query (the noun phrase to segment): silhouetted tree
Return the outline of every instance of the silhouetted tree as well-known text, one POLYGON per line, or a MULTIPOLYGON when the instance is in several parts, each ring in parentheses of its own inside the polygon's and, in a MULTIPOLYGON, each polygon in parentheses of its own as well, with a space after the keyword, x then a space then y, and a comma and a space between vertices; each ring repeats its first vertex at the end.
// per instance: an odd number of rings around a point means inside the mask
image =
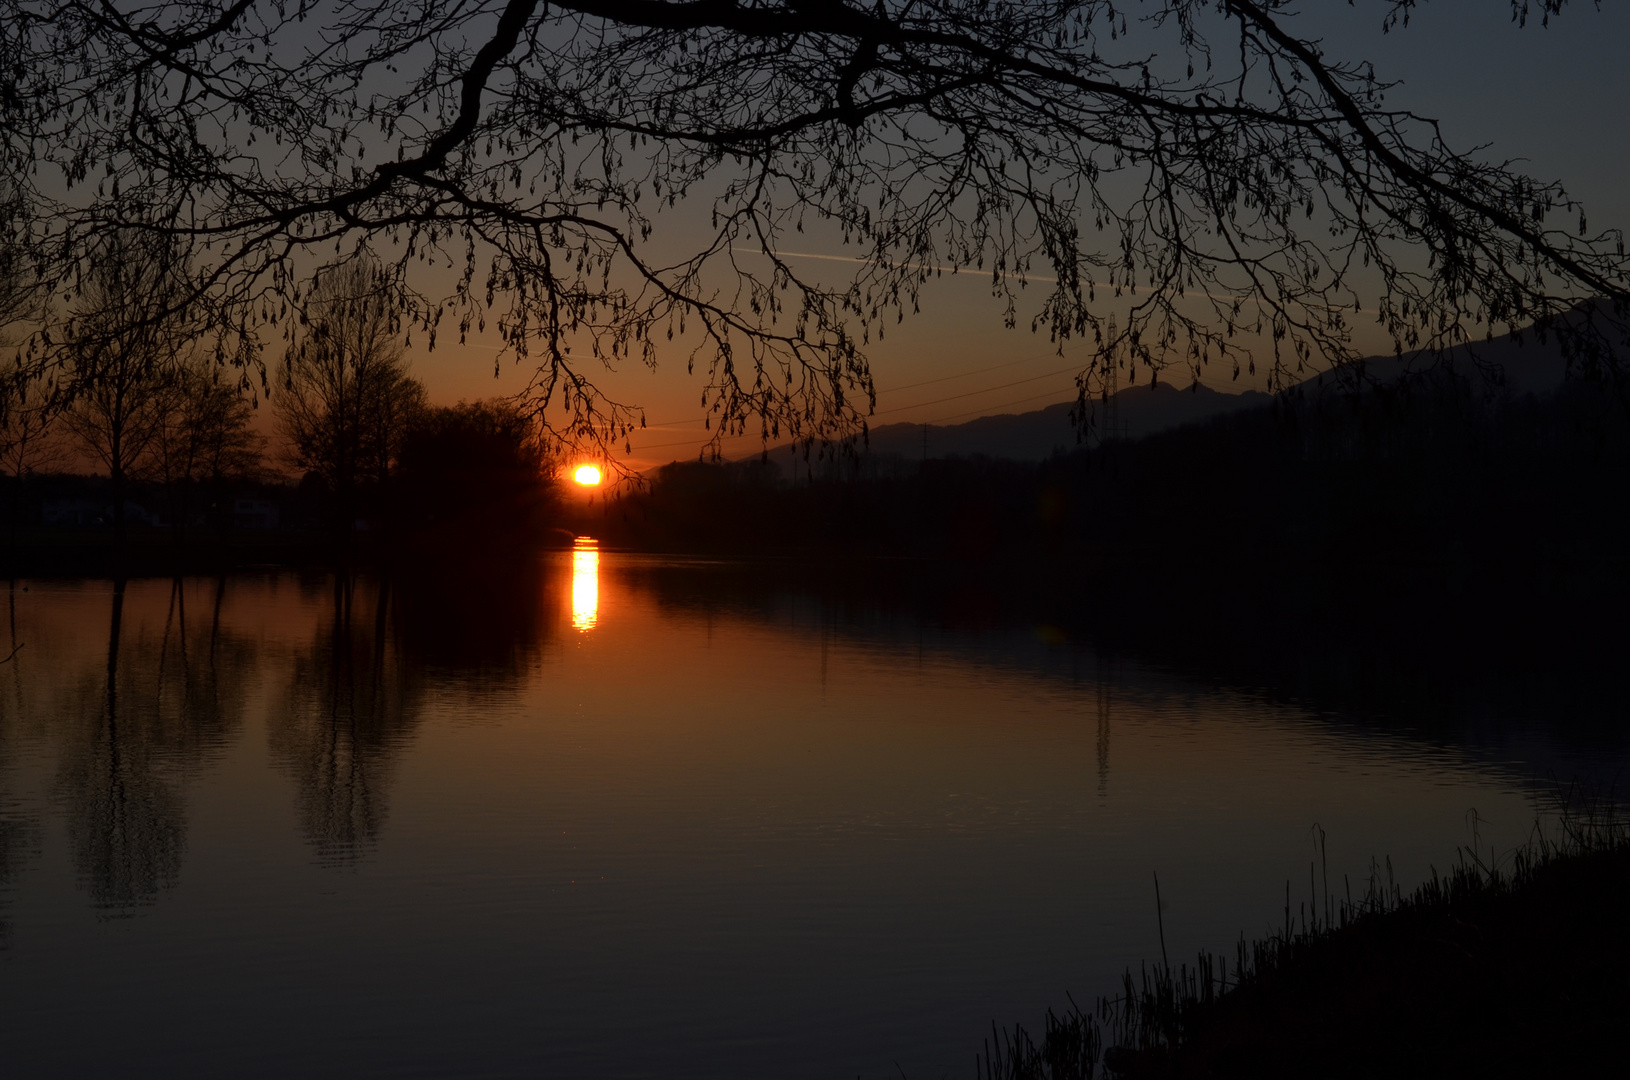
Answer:
POLYGON ((48 438, 54 413, 53 404, 42 386, 18 365, 0 374, 0 468, 14 478, 20 478, 38 469, 43 462, 54 460, 56 447, 48 438))
POLYGON ((405 520, 422 531, 431 531, 446 543, 530 545, 539 539, 554 501, 555 456, 532 417, 514 402, 490 401, 423 410, 408 429, 400 451, 400 481, 396 490, 405 520))
POLYGON ((0 374, 0 469, 10 482, 6 509, 9 523, 9 542, 14 544, 21 515, 21 499, 25 479, 37 470, 48 467, 60 459, 61 442, 53 437, 52 423, 55 413, 54 404, 37 378, 20 364, 0 374))
POLYGON ((387 275, 371 257, 360 256, 320 272, 308 301, 312 331, 285 358, 276 405, 291 464, 319 476, 333 497, 337 529, 349 533, 366 491, 382 492, 387 484, 405 432, 424 399, 423 386, 409 375, 396 332, 400 322, 387 275))
POLYGON ((160 420, 151 448, 152 469, 169 494, 171 515, 178 539, 184 537, 186 525, 195 504, 192 497, 197 486, 205 486, 218 495, 223 484, 259 476, 264 438, 252 428, 253 410, 239 372, 226 370, 212 357, 196 349, 177 358, 170 367, 160 389, 160 420))
MULTIPOLYGON (((51 458, 52 442, 46 438, 54 411, 53 403, 36 364, 26 362, 21 352, 0 361, 0 469, 11 477, 8 511, 11 538, 14 543, 22 478, 51 458)), ((13 185, 0 183, 0 350, 17 346, 18 324, 39 318, 43 292, 29 262, 24 212, 13 185)))
POLYGON ((167 390, 175 375, 175 355, 194 341, 197 327, 187 315, 184 254, 163 234, 124 229, 107 235, 97 253, 66 326, 63 424, 82 450, 108 471, 116 542, 122 545, 125 536, 127 480, 144 464, 166 424, 167 390))
POLYGON ((18 327, 39 317, 46 294, 33 259, 31 230, 31 209, 21 188, 7 178, 0 177, 0 346, 15 346, 18 327))
MULTIPOLYGON (((1071 0, 1007 3, 972 0, 487 0, 452 7, 383 0, 334 5, 158 0, 132 12, 45 0, 0 0, 2 70, 0 174, 16 177, 49 239, 48 280, 61 289, 107 229, 135 218, 209 243, 192 285, 220 322, 253 343, 270 323, 297 337, 307 312, 300 279, 314 256, 351 243, 391 252, 389 278, 418 334, 495 326, 515 354, 538 360, 532 400, 565 435, 616 442, 644 417, 596 389, 593 365, 678 349, 707 372, 703 402, 716 430, 813 437, 855 430, 874 399, 863 346, 915 306, 923 283, 947 269, 987 273, 1011 321, 1093 343, 1080 385, 1084 399, 1114 364, 1226 369, 1263 363, 1280 382, 1311 355, 1351 361, 1354 317, 1378 318, 1400 351, 1436 348, 1560 316, 1588 296, 1608 299, 1588 320, 1551 326, 1584 371, 1622 376, 1630 270, 1619 230, 1593 230, 1569 193, 1476 153, 1455 152, 1432 122, 1391 106, 1375 68, 1298 33, 1294 0, 1071 0), (831 285, 808 275, 783 250, 808 228, 824 246, 847 242, 860 260, 852 280, 831 285), (423 299, 432 279, 407 277, 420 259, 463 268, 445 298, 423 299), (1025 282, 1050 282, 1029 312, 1017 308, 1025 282)), ((1370 0, 1377 22, 1401 30, 1416 0, 1370 0)), ((1517 13, 1559 14, 1567 0, 1513 0, 1517 13)))

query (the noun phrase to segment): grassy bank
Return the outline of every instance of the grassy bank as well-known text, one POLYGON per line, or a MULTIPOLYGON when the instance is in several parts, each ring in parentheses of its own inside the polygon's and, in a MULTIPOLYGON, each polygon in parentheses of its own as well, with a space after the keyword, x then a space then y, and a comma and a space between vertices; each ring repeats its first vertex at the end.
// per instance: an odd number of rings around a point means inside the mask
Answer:
POLYGON ((1540 840, 1498 862, 1468 850, 1457 868, 1405 894, 1380 870, 1353 898, 1346 883, 1316 880, 1314 902, 1286 906, 1283 927, 1262 941, 1240 944, 1233 958, 1203 954, 1192 964, 1166 964, 1127 974, 1119 995, 1100 999, 1091 1010, 1049 1015, 1039 1042, 1021 1027, 999 1033, 980 1059, 980 1080, 1070 1080, 1099 1076, 1129 1078, 1276 1077, 1547 1077, 1621 1075, 1626 1066, 1623 1036, 1630 1009, 1630 835, 1619 822, 1576 817, 1567 821, 1559 840, 1540 840))

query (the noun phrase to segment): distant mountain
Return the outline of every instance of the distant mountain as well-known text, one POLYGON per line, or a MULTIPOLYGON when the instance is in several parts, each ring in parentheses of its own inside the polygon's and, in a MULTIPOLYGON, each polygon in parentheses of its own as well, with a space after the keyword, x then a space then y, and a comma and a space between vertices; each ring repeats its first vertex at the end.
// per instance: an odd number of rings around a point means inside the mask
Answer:
POLYGON ((1460 379, 1472 391, 1482 393, 1546 396, 1560 388, 1566 376, 1566 363, 1553 337, 1541 342, 1532 330, 1519 335, 1507 334, 1489 340, 1448 349, 1441 357, 1418 355, 1370 357, 1339 372, 1323 372, 1304 381, 1297 388, 1302 394, 1316 396, 1350 391, 1355 385, 1388 386, 1413 379, 1441 385, 1446 378, 1460 379))
MULTIPOLYGON (((1415 377, 1435 383, 1449 377, 1461 380, 1475 392, 1549 395, 1562 385, 1565 365, 1553 338, 1542 343, 1531 330, 1453 349, 1440 357, 1374 357, 1358 362, 1341 376, 1327 372, 1309 378, 1292 391, 1314 397, 1351 391, 1355 375, 1368 385, 1390 385, 1415 377)), ((907 460, 980 456, 1021 461, 1038 461, 1079 446, 1078 431, 1069 418, 1073 403, 1061 403, 1025 413, 988 416, 955 425, 889 424, 871 430, 868 453, 877 457, 894 456, 907 460)), ((1267 404, 1273 396, 1256 390, 1233 395, 1196 385, 1190 388, 1159 383, 1122 389, 1115 397, 1118 413, 1115 436, 1133 440, 1239 410, 1267 404)), ((1583 305, 1565 318, 1581 319, 1590 307, 1583 305)))
POLYGON ((1447 349, 1440 357, 1425 353, 1393 357, 1373 357, 1349 366, 1341 372, 1324 372, 1305 381, 1293 390, 1305 398, 1350 392, 1357 386, 1391 386, 1399 384, 1446 387, 1451 381, 1473 395, 1489 397, 1530 395, 1543 399, 1559 390, 1570 376, 1569 365, 1555 334, 1558 328, 1575 332, 1572 377, 1594 377, 1630 358, 1630 322, 1606 300, 1586 300, 1558 316, 1550 331, 1542 334, 1532 325, 1520 331, 1447 349))
MULTIPOLYGON (((896 455, 908 459, 982 456, 1023 461, 1037 461, 1078 446, 1078 432, 1069 415, 1074 403, 1061 403, 1030 412, 989 416, 954 425, 891 424, 872 429, 868 440, 871 454, 896 455)), ((1133 439, 1270 401, 1270 395, 1255 391, 1234 395, 1205 388, 1181 389, 1165 384, 1127 388, 1115 396, 1118 409, 1117 436, 1133 439)))

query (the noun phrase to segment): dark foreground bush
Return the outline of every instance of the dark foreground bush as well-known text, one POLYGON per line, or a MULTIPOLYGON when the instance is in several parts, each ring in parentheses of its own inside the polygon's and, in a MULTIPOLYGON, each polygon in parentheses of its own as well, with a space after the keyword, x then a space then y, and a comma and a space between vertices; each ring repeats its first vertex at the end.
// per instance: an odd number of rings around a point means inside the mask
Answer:
POLYGON ((1453 874, 1432 879, 1407 896, 1376 874, 1361 899, 1321 897, 1317 912, 1287 908, 1285 928, 1264 941, 1240 945, 1233 961, 1203 953, 1196 964, 1127 973, 1121 994, 1060 1017, 1050 1014, 1039 1046, 1021 1027, 1001 1034, 980 1059, 981 1078, 1068 1080, 1098 1076, 1133 1078, 1557 1077, 1623 1075, 1630 1066, 1624 1042, 1630 1009, 1630 836, 1614 821, 1569 819, 1559 843, 1539 839, 1498 866, 1469 851, 1453 874))

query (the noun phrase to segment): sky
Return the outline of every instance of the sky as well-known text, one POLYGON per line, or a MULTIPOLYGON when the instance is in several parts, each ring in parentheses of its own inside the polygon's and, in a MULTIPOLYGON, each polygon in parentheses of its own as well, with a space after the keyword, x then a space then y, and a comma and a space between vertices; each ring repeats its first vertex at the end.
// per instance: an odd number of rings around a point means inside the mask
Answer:
MULTIPOLYGON (((1601 9, 1575 1, 1548 27, 1515 25, 1508 0, 1432 0, 1415 9, 1409 27, 1381 33, 1385 3, 1359 1, 1355 4, 1313 4, 1293 24, 1298 34, 1323 40, 1327 56, 1372 60, 1381 78, 1400 81, 1387 103, 1441 119, 1446 138, 1458 151, 1483 146, 1486 158, 1519 161, 1519 168, 1541 180, 1560 179, 1587 207, 1593 227, 1630 227, 1630 5, 1605 0, 1601 9)), ((1018 329, 1006 329, 987 278, 967 273, 930 282, 920 311, 867 349, 879 393, 872 423, 956 423, 982 415, 1025 411, 1075 399, 1074 376, 1084 362, 1084 345, 1074 342, 1062 356, 1045 335, 1028 331, 1029 316, 1043 297, 1043 287, 1031 286, 1029 310, 1020 302, 1018 329)), ((686 375, 682 356, 653 372, 634 362, 596 375, 613 397, 645 407, 648 424, 619 463, 636 471, 672 460, 695 459, 707 440, 699 405, 702 377, 686 375)), ((511 394, 524 389, 530 371, 501 355, 491 334, 411 353, 413 368, 437 404, 511 394)), ((845 273, 842 250, 811 250, 797 257, 812 273, 845 273)), ((1221 370, 1201 380, 1216 389, 1236 393, 1254 385, 1248 376, 1234 382, 1221 370)), ((726 457, 750 454, 761 446, 756 434, 726 443, 726 457)), ((1365 348, 1385 348, 1378 334, 1365 348)))

